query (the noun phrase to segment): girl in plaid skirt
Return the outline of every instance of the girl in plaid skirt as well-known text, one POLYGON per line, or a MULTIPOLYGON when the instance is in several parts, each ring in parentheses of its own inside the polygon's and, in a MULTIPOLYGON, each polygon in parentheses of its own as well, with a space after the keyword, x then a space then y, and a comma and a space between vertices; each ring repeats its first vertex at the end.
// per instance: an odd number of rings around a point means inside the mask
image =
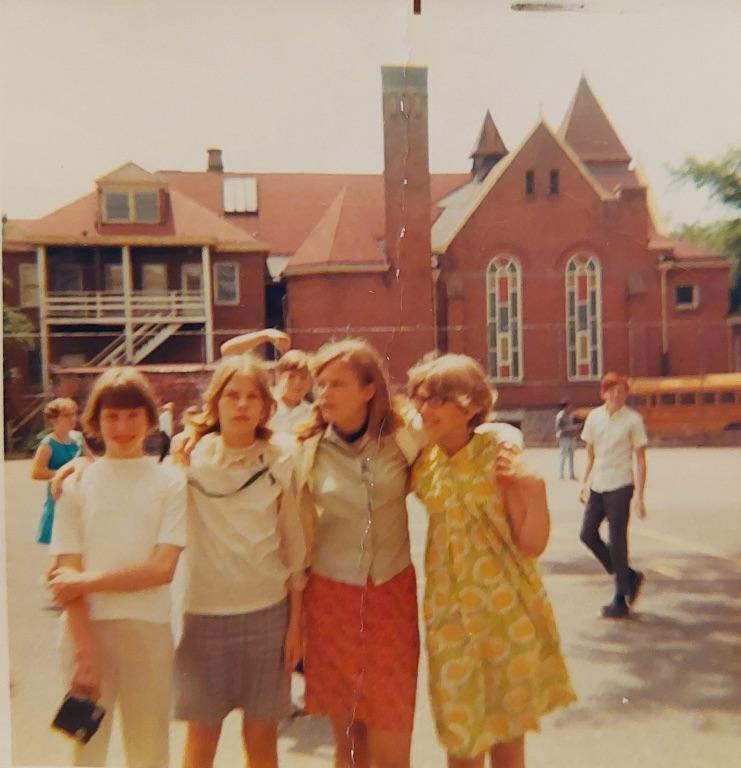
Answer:
POLYGON ((277 767, 277 722, 290 714, 290 674, 301 656, 301 609, 304 574, 305 544, 293 488, 291 456, 271 441, 271 432, 266 426, 275 408, 263 363, 249 355, 223 357, 204 395, 201 410, 188 414, 186 431, 175 444, 176 456, 188 455, 188 537, 184 627, 175 660, 175 717, 188 722, 184 766, 190 768, 212 766, 224 717, 233 709, 242 709, 244 746, 251 768, 277 767))

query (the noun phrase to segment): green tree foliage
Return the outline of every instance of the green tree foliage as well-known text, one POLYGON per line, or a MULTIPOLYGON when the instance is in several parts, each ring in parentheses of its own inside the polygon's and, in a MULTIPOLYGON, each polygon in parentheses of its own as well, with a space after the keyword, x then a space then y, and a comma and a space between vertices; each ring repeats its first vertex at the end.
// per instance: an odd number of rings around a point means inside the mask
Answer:
MULTIPOLYGON (((24 313, 3 304, 3 342, 4 346, 3 363, 3 382, 8 381, 13 375, 13 369, 9 362, 11 355, 7 353, 16 348, 27 350, 33 349, 35 345, 34 337, 35 329, 24 313)), ((3 281, 5 285, 9 283, 8 279, 4 277, 3 281)))
MULTIPOLYGON (((688 157, 680 167, 672 171, 674 178, 681 183, 690 182, 699 188, 706 190, 712 199, 716 200, 728 207, 731 212, 741 212, 741 148, 732 148, 718 160, 703 161, 693 157, 688 157)), ((683 225, 676 230, 675 234, 682 239, 709 247, 716 251, 726 254, 734 259, 735 267, 732 279, 731 304, 732 312, 741 309, 741 215, 732 216, 729 218, 705 225, 697 223, 683 225)))

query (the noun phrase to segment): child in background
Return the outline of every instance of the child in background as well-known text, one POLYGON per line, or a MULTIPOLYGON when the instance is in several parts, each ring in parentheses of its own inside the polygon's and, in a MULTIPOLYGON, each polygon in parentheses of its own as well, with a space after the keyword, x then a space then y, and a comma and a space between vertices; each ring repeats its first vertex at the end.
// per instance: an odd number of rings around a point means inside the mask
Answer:
POLYGON ((412 486, 429 511, 429 524, 425 559, 426 585, 424 602, 431 702, 439 736, 447 751, 449 768, 482 768, 488 752, 495 768, 525 768, 524 732, 537 729, 540 716, 575 699, 561 652, 553 613, 534 560, 523 552, 530 521, 509 518, 504 503, 511 485, 542 481, 521 471, 507 458, 494 432, 473 433, 492 407, 492 396, 479 363, 462 355, 447 355, 418 365, 409 372, 409 394, 420 413, 430 442, 413 467, 412 486))
POLYGON ((83 415, 83 428, 102 440, 105 450, 103 456, 64 482, 56 513, 50 551, 56 558, 48 580, 56 601, 66 609, 63 649, 71 679, 71 691, 79 696, 96 699, 108 711, 92 740, 75 746, 74 765, 101 766, 105 764, 115 705, 120 707, 127 764, 132 768, 168 768, 172 651, 169 585, 185 541, 186 480, 181 470, 160 463, 144 454, 144 440, 157 423, 157 408, 147 380, 132 368, 111 368, 96 380, 83 415))
POLYGON ((294 434, 297 427, 310 419, 312 411, 312 405, 305 399, 312 387, 312 379, 309 368, 309 360, 307 354, 300 350, 288 350, 279 360, 276 366, 277 384, 274 391, 277 404, 275 412, 268 425, 273 431, 294 434))
POLYGON ((202 410, 186 417, 186 433, 174 441, 174 457, 183 456, 182 444, 189 436, 189 478, 187 576, 183 634, 175 655, 175 717, 188 721, 184 762, 185 768, 212 766, 224 717, 235 708, 243 711, 242 736, 251 768, 277 767, 277 722, 291 714, 290 674, 301 656, 301 608, 304 577, 305 545, 292 478, 292 457, 271 440, 271 431, 266 427, 274 408, 266 370, 256 357, 241 355, 222 358, 203 397, 202 410))
MULTIPOLYGON (((82 433, 74 429, 77 423, 78 411, 76 403, 71 398, 55 398, 44 407, 44 417, 53 430, 43 438, 36 451, 32 462, 31 479, 51 481, 57 470, 81 454, 82 450, 82 433)), ((36 538, 37 543, 49 544, 51 539, 55 508, 55 503, 49 483, 36 538)))
POLYGON ((265 343, 271 343, 282 355, 275 368, 277 380, 273 393, 276 403, 276 408, 269 425, 274 432, 293 435, 296 427, 309 420, 312 413, 311 404, 305 399, 312 387, 312 378, 309 366, 309 357, 305 352, 290 349, 290 336, 273 328, 240 335, 225 342, 220 348, 222 355, 232 355, 248 352, 265 343))

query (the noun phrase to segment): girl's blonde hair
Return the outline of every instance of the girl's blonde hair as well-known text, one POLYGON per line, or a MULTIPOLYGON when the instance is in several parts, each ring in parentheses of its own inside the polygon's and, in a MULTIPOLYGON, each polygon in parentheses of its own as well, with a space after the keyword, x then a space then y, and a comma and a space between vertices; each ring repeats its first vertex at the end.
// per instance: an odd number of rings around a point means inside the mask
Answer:
MULTIPOLYGON (((339 341, 326 343, 316 352, 311 361, 311 374, 315 380, 330 363, 337 361, 342 362, 350 366, 363 386, 374 384, 375 392, 368 404, 368 433, 372 438, 393 434, 404 422, 393 406, 388 383, 381 358, 374 348, 365 340, 357 338, 347 338, 339 341)), ((315 403, 310 421, 296 429, 298 438, 302 441, 326 429, 328 424, 322 416, 319 407, 315 403)))
POLYGON ((472 358, 461 354, 448 354, 437 357, 424 358, 409 370, 407 391, 410 398, 421 397, 438 397, 446 401, 453 401, 463 408, 473 407, 475 411, 468 424, 473 428, 485 422, 496 399, 496 390, 492 390, 487 381, 485 372, 479 363, 472 358))
POLYGON ((72 399, 67 397, 59 397, 52 400, 45 405, 43 413, 45 420, 49 423, 56 419, 66 410, 74 409, 75 413, 78 409, 76 402, 72 399))
POLYGON ((96 379, 81 418, 83 428, 94 437, 100 437, 100 413, 103 408, 133 409, 141 407, 145 409, 150 429, 158 423, 158 412, 155 395, 149 383, 142 374, 132 367, 114 367, 107 370, 96 379))
POLYGON ((202 396, 202 405, 200 410, 193 408, 187 410, 184 417, 185 425, 191 432, 195 443, 208 433, 221 431, 218 414, 218 402, 228 382, 236 375, 244 376, 250 379, 258 390, 264 403, 267 407, 264 419, 258 426, 255 433, 257 439, 268 440, 272 435, 272 431, 266 425, 274 411, 276 404, 271 392, 267 370, 261 360, 249 353, 232 355, 222 358, 216 367, 207 388, 202 396))

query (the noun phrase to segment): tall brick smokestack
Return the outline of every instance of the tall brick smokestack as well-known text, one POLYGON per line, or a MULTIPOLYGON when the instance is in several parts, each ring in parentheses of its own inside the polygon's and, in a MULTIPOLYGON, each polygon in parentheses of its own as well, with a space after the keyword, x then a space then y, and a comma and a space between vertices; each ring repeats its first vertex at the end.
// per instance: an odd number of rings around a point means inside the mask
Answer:
POLYGON ((430 240, 431 218, 430 181, 428 159, 428 121, 427 71, 425 67, 389 66, 382 68, 384 143, 385 237, 386 255, 391 264, 389 288, 395 293, 393 320, 398 328, 388 352, 394 378, 401 378, 407 368, 423 353, 434 348, 433 307, 433 289, 430 240))

